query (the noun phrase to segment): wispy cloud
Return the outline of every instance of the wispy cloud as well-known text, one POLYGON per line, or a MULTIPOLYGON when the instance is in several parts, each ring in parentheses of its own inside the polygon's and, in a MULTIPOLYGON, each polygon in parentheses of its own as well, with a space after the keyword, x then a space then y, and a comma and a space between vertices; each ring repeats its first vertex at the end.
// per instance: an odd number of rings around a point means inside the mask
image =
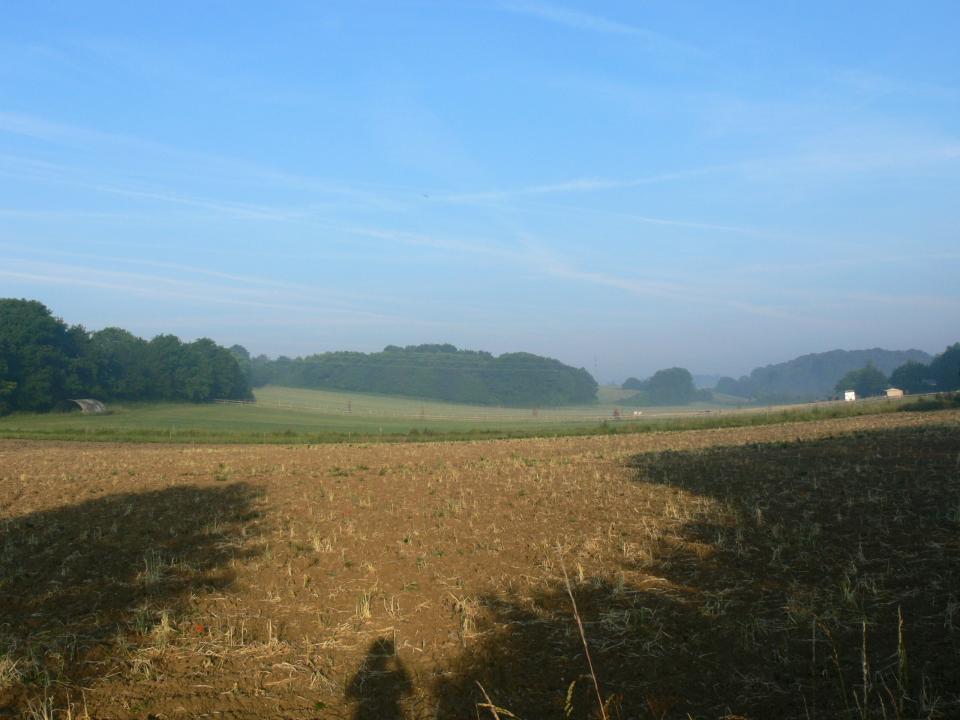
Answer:
POLYGON ((301 218, 306 214, 302 211, 284 211, 269 207, 235 202, 223 202, 169 192, 143 190, 105 185, 91 185, 85 187, 108 193, 131 198, 143 199, 198 208, 215 212, 241 219, 249 219, 279 221, 285 222, 301 218))
POLYGON ((572 281, 576 283, 618 290, 633 296, 658 299, 679 306, 708 308, 725 307, 742 314, 813 324, 816 322, 782 307, 741 299, 748 288, 711 285, 690 279, 665 280, 663 274, 651 270, 652 277, 632 277, 604 270, 588 269, 560 255, 539 243, 534 238, 529 238, 524 260, 529 266, 543 274, 572 281))
MULTIPOLYGON (((142 165, 149 165, 156 176, 164 173, 185 174, 192 180, 205 179, 273 188, 278 186, 314 195, 329 196, 380 209, 402 210, 407 207, 408 199, 419 195, 419 189, 355 184, 304 175, 235 158, 194 151, 122 133, 106 132, 54 121, 38 116, 0 111, 0 133, 17 135, 76 150, 99 148, 116 152, 121 159, 139 158, 142 165)), ((18 158, 7 156, 7 160, 32 165, 35 172, 65 171, 65 166, 32 159, 18 158)), ((105 166, 97 165, 98 175, 106 175, 105 166)))
POLYGON ((622 179, 597 177, 586 177, 508 188, 493 189, 459 193, 437 194, 429 196, 434 201, 455 204, 484 204, 526 197, 547 195, 585 193, 624 189, 668 183, 705 175, 721 170, 720 166, 691 169, 640 177, 622 179))
POLYGON ((19 135, 52 143, 81 146, 94 142, 107 142, 118 144, 156 147, 142 141, 121 135, 105 133, 51 121, 37 116, 0 111, 0 132, 19 135))
POLYGON ((624 277, 605 272, 583 270, 560 262, 555 262, 543 268, 550 274, 583 283, 620 290, 635 296, 646 297, 653 297, 684 305, 694 305, 706 308, 711 307, 724 306, 744 314, 797 322, 809 322, 809 320, 793 312, 769 305, 741 300, 730 297, 724 293, 706 293, 694 283, 682 284, 624 277))
POLYGON ((960 298, 938 295, 911 293, 904 294, 886 293, 853 292, 847 294, 847 299, 859 302, 866 306, 870 306, 878 304, 892 305, 901 308, 907 307, 912 309, 960 311, 960 298))
POLYGON ((136 257, 125 257, 31 247, 0 242, 0 250, 5 253, 14 268, 18 262, 44 269, 79 268, 92 277, 97 275, 144 283, 149 287, 157 283, 165 285, 180 285, 189 288, 213 289, 218 293, 245 293, 247 297, 275 299, 281 297, 290 302, 315 302, 322 297, 327 302, 364 302, 380 305, 388 304, 394 306, 401 302, 400 298, 369 293, 348 292, 267 277, 221 271, 177 262, 168 262, 136 257), (212 285, 208 280, 200 283, 171 275, 143 274, 117 269, 126 266, 148 268, 221 281, 212 285), (83 266, 72 264, 68 261, 81 261, 89 264, 83 266))
MULTIPOLYGON (((848 291, 826 293, 802 287, 781 287, 765 288, 740 282, 726 284, 681 277, 668 280, 658 271, 654 277, 634 277, 602 270, 587 269, 546 249, 533 247, 525 257, 528 263, 544 274, 569 280, 576 283, 614 289, 637 297, 661 300, 677 306, 692 306, 700 308, 726 308, 738 314, 781 321, 813 328, 824 328, 840 325, 842 313, 829 314, 818 304, 829 300, 837 310, 848 311, 852 308, 867 308, 876 303, 901 307, 960 310, 960 300, 946 296, 903 293, 871 293, 848 291), (772 300, 762 301, 761 297, 778 298, 779 302, 772 300), (810 303, 811 296, 817 298, 817 303, 810 303)), ((934 256, 943 260, 957 260, 960 256, 950 253, 941 253, 934 256)), ((886 258, 890 262, 896 262, 896 258, 886 258)))
POLYGON ((859 127, 836 133, 827 138, 807 142, 794 153, 784 153, 747 160, 740 163, 741 175, 748 181, 760 183, 779 179, 794 182, 799 178, 806 178, 813 182, 827 184, 867 176, 876 179, 892 175, 900 181, 903 172, 916 172, 939 167, 949 172, 956 170, 956 161, 960 159, 960 141, 956 138, 932 138, 906 133, 871 133, 871 128, 859 127))
POLYGON ((502 6, 509 11, 534 16, 574 28, 612 34, 642 36, 650 33, 645 29, 599 16, 542 2, 504 2, 502 6))
POLYGON ((545 207, 563 211, 598 216, 617 218, 643 224, 667 227, 675 227, 761 237, 771 239, 783 235, 777 231, 747 226, 683 219, 661 217, 597 208, 589 208, 557 203, 537 203, 537 207, 545 207))
POLYGON ((909 81, 895 76, 882 74, 856 67, 842 67, 833 70, 831 77, 834 82, 847 90, 852 90, 856 93, 869 99, 897 95, 934 101, 953 102, 960 100, 960 91, 953 87, 943 85, 926 80, 918 81, 914 78, 909 81))
MULTIPOLYGON (((234 219, 307 224, 315 228, 433 248, 509 258, 509 251, 486 242, 454 240, 425 233, 414 233, 382 228, 338 225, 325 221, 317 208, 310 206, 296 206, 284 207, 214 199, 193 193, 188 194, 155 187, 122 186, 115 183, 91 182, 77 175, 72 168, 45 162, 36 163, 27 159, 0 155, 0 160, 9 166, 11 174, 20 176, 24 172, 30 176, 98 192, 135 199, 199 209, 234 219)), ((425 210, 432 204, 463 205, 496 208, 508 203, 526 202, 556 195, 586 194, 620 190, 680 181, 722 171, 727 166, 711 166, 625 179, 588 177, 516 187, 459 193, 427 195, 425 210)), ((565 204, 551 206, 557 210, 617 217, 651 225, 685 227, 693 229, 770 236, 769 232, 732 225, 570 206, 565 204)))
POLYGON ((243 220, 262 220, 286 222, 302 218, 308 214, 309 208, 284 208, 242 202, 217 200, 194 193, 178 192, 154 185, 149 187, 140 182, 127 181, 114 177, 102 169, 93 169, 49 162, 9 155, 0 155, 0 174, 21 180, 28 179, 41 182, 54 183, 116 196, 195 208, 243 220))
POLYGON ((429 248, 463 254, 495 257, 507 261, 522 261, 525 257, 522 253, 496 243, 477 240, 465 240, 424 233, 413 232, 388 228, 353 226, 333 226, 329 228, 342 232, 368 238, 413 246, 429 248))
POLYGON ((800 319, 796 315, 774 307, 732 299, 736 297, 735 289, 710 287, 691 281, 676 282, 662 279, 627 277, 607 272, 585 269, 531 235, 522 233, 512 245, 474 240, 468 241, 423 233, 415 233, 388 228, 350 227, 339 230, 370 238, 469 255, 488 256, 528 272, 584 284, 615 289, 637 296, 656 298, 686 305, 699 305, 706 307, 722 305, 746 314, 793 320, 800 319))
POLYGON ((543 207, 559 211, 615 218, 643 224, 740 234, 770 239, 783 236, 780 232, 768 229, 714 222, 657 216, 599 208, 592 208, 560 203, 544 202, 541 198, 557 195, 572 195, 621 190, 684 180, 735 169, 736 165, 724 165, 699 168, 628 179, 596 178, 583 178, 511 188, 431 196, 431 200, 441 203, 472 205, 495 207, 513 203, 522 203, 524 207, 543 207))
POLYGON ((661 34, 642 27, 594 14, 557 5, 551 3, 519 0, 509 0, 500 4, 503 9, 514 13, 526 15, 577 30, 627 37, 637 39, 650 49, 681 51, 685 53, 701 53, 698 49, 690 45, 676 41, 661 34))
POLYGON ((77 210, 52 210, 48 209, 38 210, 30 210, 19 208, 0 208, 0 217, 36 220, 69 220, 73 221, 82 220, 149 220, 152 216, 148 214, 142 214, 77 210))
POLYGON ((0 277, 45 285, 57 285, 105 290, 129 296, 171 301, 183 301, 211 306, 233 306, 308 315, 320 318, 348 318, 361 322, 375 322, 394 323, 408 320, 397 315, 363 308, 346 306, 341 302, 324 301, 320 304, 317 297, 306 297, 301 293, 243 287, 186 280, 169 276, 105 269, 90 265, 48 262, 8 257, 4 267, 0 269, 0 277))
POLYGON ((856 257, 832 257, 802 262, 768 263, 753 263, 739 266, 730 270, 733 274, 750 273, 768 274, 775 273, 802 272, 857 269, 869 266, 888 265, 910 265, 960 261, 960 253, 948 252, 921 253, 905 255, 879 255, 874 252, 864 251, 856 257))

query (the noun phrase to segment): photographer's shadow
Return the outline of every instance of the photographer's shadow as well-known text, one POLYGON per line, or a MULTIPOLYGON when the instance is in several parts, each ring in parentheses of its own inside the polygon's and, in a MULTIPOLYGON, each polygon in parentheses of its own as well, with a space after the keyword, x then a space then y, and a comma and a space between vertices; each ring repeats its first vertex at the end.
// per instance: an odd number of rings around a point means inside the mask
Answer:
POLYGON ((394 641, 385 638, 381 638, 371 643, 364 659, 346 689, 346 697, 357 702, 354 720, 398 720, 403 716, 402 701, 412 693, 413 687, 407 671, 397 655, 394 641))

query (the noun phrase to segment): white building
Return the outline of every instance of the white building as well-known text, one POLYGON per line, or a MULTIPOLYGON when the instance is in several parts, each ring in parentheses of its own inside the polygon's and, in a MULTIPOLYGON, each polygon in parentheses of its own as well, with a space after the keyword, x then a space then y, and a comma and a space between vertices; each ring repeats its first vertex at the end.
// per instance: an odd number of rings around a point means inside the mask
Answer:
POLYGON ((844 401, 856 401, 856 395, 855 391, 851 390, 844 391, 844 401))

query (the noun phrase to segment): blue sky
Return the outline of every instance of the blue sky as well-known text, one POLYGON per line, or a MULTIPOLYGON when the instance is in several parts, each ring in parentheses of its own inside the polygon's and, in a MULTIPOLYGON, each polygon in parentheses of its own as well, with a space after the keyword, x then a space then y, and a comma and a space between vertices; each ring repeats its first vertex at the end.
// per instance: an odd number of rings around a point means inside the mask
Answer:
POLYGON ((497 353, 520 350, 550 355, 612 381, 670 366, 735 375, 807 352, 880 346, 938 351, 960 338, 960 6, 955 2, 602 2, 352 0, 348 2, 10 3, 0 25, 0 296, 39 298, 64 320, 96 329, 115 324, 147 337, 164 332, 213 339, 273 355, 441 341, 497 353))

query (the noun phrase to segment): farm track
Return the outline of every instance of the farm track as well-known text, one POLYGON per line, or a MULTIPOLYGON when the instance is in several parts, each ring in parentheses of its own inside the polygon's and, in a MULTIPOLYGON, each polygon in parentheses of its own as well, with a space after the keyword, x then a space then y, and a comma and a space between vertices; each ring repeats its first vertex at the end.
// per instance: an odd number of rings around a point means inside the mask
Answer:
POLYGON ((568 570, 605 694, 630 718, 743 717, 955 717, 960 715, 960 684, 954 672, 960 641, 960 411, 890 414, 756 427, 607 436, 444 443, 283 446, 0 442, 0 718, 52 709, 60 716, 103 718, 305 718, 476 717, 479 681, 495 702, 524 718, 562 718, 567 699, 576 718, 596 713, 560 563, 568 570))

